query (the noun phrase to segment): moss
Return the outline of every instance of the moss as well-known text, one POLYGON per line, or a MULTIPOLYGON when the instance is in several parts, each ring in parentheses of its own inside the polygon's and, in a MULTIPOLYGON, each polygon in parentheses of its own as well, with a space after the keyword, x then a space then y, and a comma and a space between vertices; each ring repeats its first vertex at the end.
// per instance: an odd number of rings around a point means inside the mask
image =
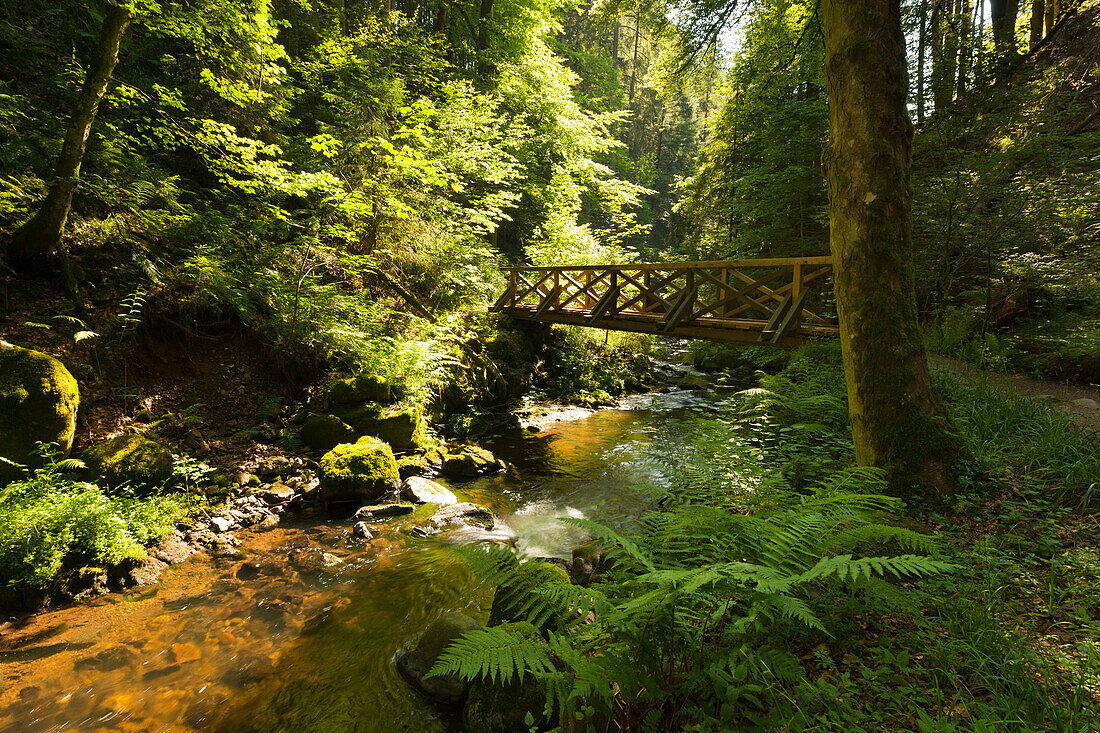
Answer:
POLYGON ((470 445, 462 447, 455 452, 445 455, 442 466, 442 472, 448 475, 460 477, 474 477, 497 470, 503 466, 490 451, 477 446, 470 445))
POLYGON ((389 445, 371 436, 363 436, 354 444, 345 443, 336 446, 321 458, 319 472, 321 489, 326 500, 363 499, 367 501, 377 500, 388 491, 396 487, 399 479, 397 464, 389 445))
POLYGON ((371 374, 360 374, 358 376, 340 381, 333 385, 329 392, 329 401, 335 404, 350 404, 370 402, 381 403, 389 403, 393 397, 393 391, 390 385, 379 376, 371 374))
MULTIPOLYGON (((57 443, 66 453, 71 447, 76 425, 76 417, 79 404, 79 390, 76 380, 60 362, 43 353, 22 348, 0 341, 0 455, 21 464, 38 465, 36 442, 57 443)), ((14 478, 11 469, 0 465, 0 482, 14 478)))
POLYGON ((354 440, 356 436, 354 429, 338 417, 331 415, 313 415, 306 420, 301 429, 300 434, 302 442, 314 449, 324 451, 330 450, 338 444, 354 440))
POLYGON ((420 411, 414 408, 405 408, 389 411, 384 410, 380 405, 370 403, 334 411, 336 415, 355 430, 358 435, 368 435, 376 437, 390 444, 393 449, 400 451, 415 449, 422 445, 424 438, 423 424, 420 411))
POLYGON ((101 442, 85 450, 81 456, 94 477, 113 487, 124 485, 147 489, 159 488, 173 479, 173 458, 170 452, 156 443, 139 435, 123 435, 101 442))

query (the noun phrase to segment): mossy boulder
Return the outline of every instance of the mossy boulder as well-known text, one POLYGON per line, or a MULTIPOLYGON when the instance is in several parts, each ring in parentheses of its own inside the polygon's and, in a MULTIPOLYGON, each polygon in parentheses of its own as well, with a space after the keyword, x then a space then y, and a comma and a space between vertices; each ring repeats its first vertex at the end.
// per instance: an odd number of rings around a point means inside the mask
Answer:
MULTIPOLYGON (((522 682, 516 677, 507 684, 485 679, 478 679, 470 682, 467 702, 463 710, 463 721, 465 730, 487 733, 529 733, 532 728, 526 721, 529 715, 533 720, 535 730, 548 731, 557 725, 556 714, 546 717, 545 710, 547 702, 543 683, 534 675, 525 675, 522 682)), ((502 623, 498 628, 541 642, 541 638, 536 628, 528 622, 502 623)))
POLYGON ((396 665, 401 676, 420 693, 432 701, 446 705, 459 705, 465 700, 470 684, 454 674, 426 677, 445 648, 468 631, 479 629, 480 625, 473 619, 459 612, 450 612, 428 626, 414 648, 402 650, 397 656, 396 665))
POLYGON ((338 417, 331 415, 311 415, 304 423, 300 431, 300 436, 303 443, 312 448, 322 451, 328 451, 339 444, 354 441, 357 436, 353 428, 338 417))
POLYGON ((394 410, 385 410, 381 405, 369 403, 335 410, 335 415, 352 427, 357 434, 374 436, 388 443, 394 450, 403 451, 414 449, 423 443, 423 425, 420 411, 413 408, 402 408, 394 410))
POLYGON ((355 443, 339 444, 323 456, 319 463, 320 487, 325 501, 363 500, 369 502, 375 502, 397 487, 399 480, 398 467, 390 446, 372 436, 364 436, 355 443))
POLYGON ((484 448, 472 445, 466 445, 453 452, 449 452, 444 459, 441 470, 443 474, 463 478, 470 478, 501 470, 504 466, 503 462, 497 460, 493 454, 484 448))
MULTIPOLYGON (((36 442, 55 443, 67 452, 72 446, 79 403, 79 389, 75 379, 61 362, 41 352, 21 348, 0 340, 0 456, 20 464, 39 465, 36 442)), ((0 484, 16 478, 19 473, 6 463, 0 463, 0 484)))
POLYGON ((361 374, 353 378, 342 380, 334 384, 329 391, 328 398, 331 403, 339 405, 350 404, 359 404, 368 402, 381 403, 389 403, 393 398, 393 391, 390 385, 381 377, 371 374, 361 374))
POLYGON ((173 456, 169 451, 153 441, 139 435, 124 435, 108 439, 92 446, 84 451, 81 456, 94 480, 102 482, 112 487, 127 485, 140 489, 156 489, 169 483, 173 478, 173 456))

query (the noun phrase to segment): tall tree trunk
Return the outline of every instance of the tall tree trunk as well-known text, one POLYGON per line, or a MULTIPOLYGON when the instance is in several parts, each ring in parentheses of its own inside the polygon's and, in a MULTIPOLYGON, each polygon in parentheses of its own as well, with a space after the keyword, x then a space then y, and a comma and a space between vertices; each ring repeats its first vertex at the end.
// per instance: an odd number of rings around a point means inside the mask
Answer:
POLYGON ((1029 27, 1029 51, 1035 49, 1041 41, 1043 37, 1043 29, 1045 14, 1046 3, 1042 0, 1032 0, 1031 13, 1029 27))
MULTIPOLYGON (((82 160, 95 116, 117 62, 121 39, 131 20, 130 10, 113 5, 102 26, 95 57, 89 67, 59 155, 55 177, 51 183, 46 199, 36 214, 13 233, 9 258, 17 268, 26 268, 58 249, 62 257, 63 273, 70 270, 60 241, 70 211, 73 194, 78 184, 82 160)), ((67 281, 72 275, 63 275, 67 281)), ((66 290, 71 286, 66 281, 66 290)))
POLYGON ((959 42, 958 69, 956 83, 956 98, 960 98, 966 91, 969 78, 972 56, 975 45, 974 38, 974 29, 976 25, 976 16, 983 0, 977 0, 972 15, 969 0, 959 0, 957 8, 959 27, 959 42))
POLYGON ((853 439, 859 465, 885 468, 892 490, 904 496, 920 495, 934 503, 954 486, 951 470, 957 443, 934 395, 917 320, 912 266, 910 177, 912 126, 905 106, 907 89, 904 35, 901 29, 900 0, 822 0, 830 139, 823 159, 830 202, 830 240, 853 439))
POLYGON ((995 46, 999 54, 1004 57, 1011 57, 1017 53, 1015 41, 1015 30, 1019 7, 1019 0, 990 0, 992 26, 995 46))
POLYGON ((951 105, 954 83, 955 61, 950 19, 951 9, 948 0, 933 0, 933 6, 931 20, 932 44, 932 59, 931 88, 934 107, 937 112, 951 105))
POLYGON ((1045 15, 1045 35, 1050 33, 1057 21, 1060 8, 1059 0, 1046 0, 1045 15))
POLYGON ((492 71, 492 67, 487 58, 488 50, 490 45, 489 28, 493 14, 494 0, 480 0, 476 45, 477 55, 477 72, 480 77, 487 77, 492 71))
POLYGON ((631 79, 629 87, 629 100, 632 104, 634 99, 637 73, 637 67, 639 50, 640 28, 640 19, 636 14, 635 19, 635 33, 631 73, 631 79))
POLYGON ((928 0, 921 0, 919 8, 919 24, 917 78, 916 98, 918 123, 923 122, 925 117, 925 59, 927 43, 928 19, 928 0))

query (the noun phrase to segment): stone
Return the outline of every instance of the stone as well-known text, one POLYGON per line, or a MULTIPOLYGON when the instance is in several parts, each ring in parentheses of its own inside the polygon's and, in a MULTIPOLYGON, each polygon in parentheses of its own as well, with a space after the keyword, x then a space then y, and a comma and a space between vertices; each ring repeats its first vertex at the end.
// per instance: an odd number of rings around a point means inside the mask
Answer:
POLYGON ((1100 410, 1100 405, 1094 400, 1086 398, 1073 399, 1073 404, 1084 409, 1095 410, 1100 410))
POLYGON ((262 476, 287 476, 298 471, 303 467, 304 463, 301 459, 280 455, 264 457, 258 462, 255 474, 262 476))
POLYGON ((288 560, 298 571, 308 573, 316 573, 336 567, 344 562, 337 556, 323 551, 319 548, 292 548, 288 554, 288 560))
POLYGON ((194 548, 176 533, 162 541, 161 545, 153 552, 153 556, 169 564, 175 564, 181 562, 191 556, 194 552, 194 548))
POLYGON ((312 415, 303 424, 300 431, 300 437, 303 443, 316 450, 326 452, 341 443, 354 441, 357 436, 353 428, 338 417, 331 415, 312 415))
POLYGON ((81 456, 93 478, 113 487, 127 485, 140 489, 151 490, 166 485, 173 479, 174 459, 170 452, 158 444, 140 435, 122 435, 98 443, 85 450, 81 456))
POLYGON ((1041 394, 1035 396, 1034 399, 1041 402, 1053 402, 1057 401, 1057 397, 1052 394, 1041 394))
POLYGON ((328 400, 335 404, 349 404, 369 402, 382 403, 389 403, 393 397, 393 390, 381 377, 371 374, 361 374, 355 377, 337 382, 331 387, 328 393, 328 400))
POLYGON ((376 522, 391 518, 408 514, 414 510, 414 506, 407 504, 384 504, 364 506, 357 510, 352 519, 359 522, 376 522))
POLYGON ((271 505, 283 504, 293 499, 295 495, 295 490, 283 483, 276 481, 269 486, 258 492, 258 495, 266 504, 271 505))
POLYGON ((127 571, 125 579, 128 586, 144 586, 151 585, 157 582, 164 570, 168 567, 168 563, 161 560, 153 556, 146 558, 146 559, 127 571))
POLYGON ((368 524, 364 521, 359 521, 353 525, 353 537, 363 540, 371 540, 374 536, 370 529, 368 524))
MULTIPOLYGON (((79 390, 76 380, 61 362, 41 352, 21 348, 0 340, 0 456, 19 464, 37 466, 42 462, 37 453, 36 442, 55 443, 66 453, 70 450, 75 432, 77 411, 79 404, 79 390)), ((10 465, 0 462, 0 486, 21 474, 10 465)))
POLYGON ((421 455, 407 455, 397 459, 399 474, 401 479, 406 479, 413 476, 421 476, 429 472, 431 468, 426 458, 421 455))
MULTIPOLYGON (((547 731, 557 725, 556 714, 549 719, 545 717, 546 698, 543 683, 533 675, 526 675, 521 683, 517 677, 507 684, 483 679, 474 680, 470 685, 467 702, 463 710, 464 729, 481 733, 528 733, 532 730, 547 731), (533 727, 527 724, 528 714, 535 722, 533 727)), ((541 639, 537 631, 529 622, 500 624, 499 629, 521 634, 530 639, 541 639)))
POLYGON ((339 444, 321 458, 319 468, 320 489, 325 501, 361 500, 376 501, 398 486, 399 476, 396 461, 389 446, 376 438, 364 435, 355 444, 339 444))
POLYGON ((444 458, 441 469, 443 474, 463 478, 470 478, 493 472, 503 468, 504 464, 496 459, 490 451, 477 446, 470 445, 464 446, 453 453, 448 453, 444 458))
POLYGON ((259 562, 243 562, 238 568, 234 576, 239 580, 245 581, 257 578, 260 574, 262 567, 259 562))
POLYGON ((433 503, 441 505, 458 504, 458 497, 451 491, 437 482, 420 477, 413 476, 405 479, 400 488, 400 499, 420 504, 427 503, 433 503))
POLYGON ((233 526, 233 520, 228 517, 215 517, 210 520, 210 526, 213 531, 219 533, 224 533, 229 531, 233 526))
POLYGON ((467 502, 463 502, 440 507, 428 521, 432 528, 438 531, 449 526, 462 525, 475 525, 491 531, 495 525, 496 517, 490 509, 467 502))
POLYGON ((391 445, 394 450, 400 451, 411 450, 419 447, 423 441, 423 429, 421 415, 418 410, 406 407, 393 410, 385 410, 378 404, 369 403, 335 411, 338 418, 350 425, 356 434, 374 436, 391 445))
POLYGON ((402 677, 415 689, 430 700, 445 705, 460 705, 466 698, 470 684, 456 675, 451 674, 425 678, 445 648, 466 632, 480 628, 480 624, 470 617, 458 612, 452 612, 444 615, 426 628, 415 647, 401 649, 396 659, 396 666, 402 677))

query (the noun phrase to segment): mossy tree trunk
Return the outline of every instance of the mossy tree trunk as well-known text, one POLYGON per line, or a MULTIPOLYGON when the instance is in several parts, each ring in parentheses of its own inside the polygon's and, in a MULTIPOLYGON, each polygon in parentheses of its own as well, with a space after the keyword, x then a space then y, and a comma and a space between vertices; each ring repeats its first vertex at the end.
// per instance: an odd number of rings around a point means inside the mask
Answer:
MULTIPOLYGON (((121 39, 131 20, 131 11, 118 6, 113 6, 103 22, 95 57, 89 67, 59 155, 55 178, 51 183, 46 199, 36 214, 14 232, 9 253, 11 261, 17 268, 26 269, 58 249, 69 213, 74 192, 78 184, 83 155, 95 116, 117 62, 121 39)), ((75 287, 75 283, 66 282, 66 287, 75 287)))
POLYGON ((912 128, 906 108, 907 79, 899 0, 823 0, 826 82, 828 87, 830 138, 824 161, 830 204, 830 241, 853 436, 859 465, 886 468, 893 491, 908 496, 918 493, 935 503, 954 486, 951 468, 958 444, 934 396, 918 325, 911 259, 911 203, 910 172, 912 128))

